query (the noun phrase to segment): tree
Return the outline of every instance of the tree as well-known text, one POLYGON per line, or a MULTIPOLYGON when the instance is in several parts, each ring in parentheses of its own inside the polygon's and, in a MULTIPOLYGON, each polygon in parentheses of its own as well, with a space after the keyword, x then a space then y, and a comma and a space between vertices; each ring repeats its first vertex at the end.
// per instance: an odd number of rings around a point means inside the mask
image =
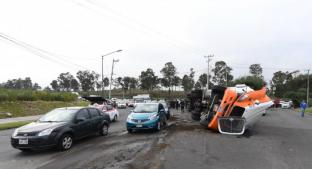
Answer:
POLYGON ((205 72, 203 75, 202 73, 199 77, 198 81, 202 89, 203 88, 207 85, 207 75, 205 72))
POLYGON ((131 81, 131 77, 126 76, 126 77, 123 78, 123 82, 125 91, 129 90, 131 81))
POLYGON ((262 89, 265 85, 266 87, 266 83, 263 79, 263 78, 255 76, 244 76, 234 80, 234 85, 239 84, 245 84, 255 90, 257 90, 262 89))
POLYGON ((185 92, 188 92, 192 90, 194 86, 195 82, 194 80, 195 72, 193 68, 191 68, 190 71, 190 75, 184 75, 182 79, 182 83, 181 83, 183 88, 185 92))
MULTIPOLYGON (((26 77, 24 80, 20 79, 19 79, 22 84, 23 88, 22 86, 21 89, 24 88, 25 89, 29 89, 33 88, 33 84, 30 77, 26 77)), ((38 85, 38 83, 36 87, 40 86, 38 85)))
MULTIPOLYGON (((9 80, 5 83, 1 85, 5 88, 14 89, 35 89, 32 87, 34 87, 32 82, 30 78, 31 77, 27 77, 24 79, 21 78, 9 80)), ((39 85, 35 87, 37 87, 40 85, 36 84, 39 85)))
POLYGON ((136 78, 132 77, 131 79, 130 77, 129 89, 130 87, 130 91, 131 93, 131 89, 136 89, 138 85, 138 80, 136 78))
POLYGON ((94 91, 94 88, 98 79, 99 75, 97 74, 93 71, 91 72, 87 70, 83 71, 79 70, 81 71, 78 71, 76 76, 78 79, 81 85, 82 90, 85 91, 94 91))
POLYGON ((59 85, 57 80, 53 80, 50 84, 53 90, 55 91, 59 91, 60 89, 59 85))
POLYGON ((164 68, 161 69, 160 73, 162 73, 164 81, 163 79, 162 81, 167 83, 162 83, 163 88, 164 87, 168 87, 169 89, 169 96, 171 92, 171 87, 174 86, 174 79, 177 72, 176 71, 176 67, 171 63, 173 62, 167 62, 164 67, 164 68))
POLYGON ((249 73, 254 76, 261 78, 263 78, 262 74, 263 70, 260 64, 254 64, 250 65, 249 69, 249 73))
POLYGON ((109 78, 106 77, 103 79, 104 83, 104 88, 109 86, 109 78))
POLYGON ((149 67, 146 71, 142 71, 140 77, 139 75, 140 83, 141 83, 140 86, 143 90, 148 90, 150 91, 154 89, 158 84, 158 77, 156 76, 155 75, 152 69, 150 68, 149 67))
POLYGON ((34 83, 33 87, 31 88, 35 90, 40 90, 41 88, 38 83, 34 83))
POLYGON ((50 87, 48 86, 47 86, 42 90, 50 92, 51 91, 52 91, 50 87))
POLYGON ((173 86, 178 87, 182 84, 181 83, 182 79, 178 76, 174 76, 173 81, 173 86))
POLYGON ((182 88, 183 88, 185 92, 191 91, 193 87, 191 83, 190 77, 188 75, 184 75, 182 79, 182 88))
POLYGON ((198 80, 195 84, 194 88, 198 90, 200 90, 202 87, 200 82, 198 80))
POLYGON ((228 66, 227 65, 224 61, 219 61, 215 63, 215 67, 212 71, 214 72, 213 81, 215 84, 223 86, 227 86, 225 85, 233 80, 233 76, 231 74, 232 68, 228 66))
POLYGON ((57 79, 59 85, 61 90, 68 91, 70 91, 71 87, 71 82, 74 78, 75 77, 68 72, 65 73, 61 73, 57 79))
POLYGON ((286 88, 285 83, 286 85, 287 74, 285 72, 279 71, 277 73, 276 71, 273 75, 271 82, 270 82, 272 90, 274 90, 275 88, 274 94, 275 92, 275 96, 280 97, 282 97, 283 93, 284 93, 286 88))
POLYGON ((79 91, 79 83, 74 77, 72 80, 71 78, 70 85, 72 90, 76 92, 79 91))
POLYGON ((170 83, 168 79, 164 78, 160 78, 160 80, 159 78, 161 86, 165 87, 169 87, 170 85, 170 83))

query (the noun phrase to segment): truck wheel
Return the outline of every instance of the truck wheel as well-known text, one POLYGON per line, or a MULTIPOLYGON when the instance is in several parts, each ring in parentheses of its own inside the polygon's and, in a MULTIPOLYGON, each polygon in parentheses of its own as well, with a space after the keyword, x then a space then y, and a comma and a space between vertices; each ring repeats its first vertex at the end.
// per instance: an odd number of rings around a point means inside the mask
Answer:
POLYGON ((193 114, 192 112, 192 116, 191 116, 193 120, 198 121, 200 120, 200 115, 198 114, 193 114))

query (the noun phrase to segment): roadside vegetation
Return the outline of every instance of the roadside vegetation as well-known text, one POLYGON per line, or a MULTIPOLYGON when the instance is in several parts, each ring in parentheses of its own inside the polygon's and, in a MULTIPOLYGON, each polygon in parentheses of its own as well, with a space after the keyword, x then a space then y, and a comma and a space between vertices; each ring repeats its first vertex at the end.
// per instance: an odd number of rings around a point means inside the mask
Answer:
POLYGON ((77 99, 77 95, 69 92, 59 92, 45 91, 41 91, 29 89, 10 89, 0 88, 0 102, 11 101, 58 101, 71 102, 76 100, 77 99))
POLYGON ((4 130, 8 129, 17 128, 27 124, 31 122, 32 121, 21 121, 19 122, 12 122, 1 124, 0 125, 0 130, 4 130))
MULTIPOLYGON (((86 106, 89 104, 88 102, 80 101, 67 102, 61 101, 6 101, 4 102, 0 102, 0 112, 8 112, 12 113, 13 117, 27 116, 44 114, 53 109, 61 107, 80 106, 86 106)), ((5 115, 1 114, 0 113, 0 118, 5 118, 5 115)))

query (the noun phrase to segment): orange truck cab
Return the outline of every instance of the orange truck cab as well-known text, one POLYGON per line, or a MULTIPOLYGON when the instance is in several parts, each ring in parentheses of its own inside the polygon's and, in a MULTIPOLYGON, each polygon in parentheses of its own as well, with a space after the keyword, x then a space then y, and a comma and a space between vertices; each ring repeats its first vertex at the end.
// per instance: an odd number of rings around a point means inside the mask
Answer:
POLYGON ((212 89, 211 95, 208 106, 207 112, 201 116, 201 124, 205 126, 209 129, 218 131, 224 134, 239 135, 243 134, 246 128, 250 127, 265 113, 266 109, 270 107, 273 103, 270 98, 266 94, 266 88, 262 88, 261 90, 256 90, 256 91, 245 85, 237 85, 234 87, 223 87, 217 86, 212 89))

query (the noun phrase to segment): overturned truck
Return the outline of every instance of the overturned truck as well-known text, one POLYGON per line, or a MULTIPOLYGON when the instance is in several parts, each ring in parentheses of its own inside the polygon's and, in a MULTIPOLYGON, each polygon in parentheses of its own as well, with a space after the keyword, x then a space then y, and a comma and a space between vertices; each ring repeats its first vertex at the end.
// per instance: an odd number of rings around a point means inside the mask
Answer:
POLYGON ((188 96, 190 101, 190 109, 192 113, 192 118, 195 120, 200 120, 201 124, 209 129, 217 131, 224 134, 239 135, 243 134, 246 128, 251 127, 266 111, 273 103, 270 98, 266 94, 266 88, 262 88, 261 90, 254 90, 249 87, 245 85, 237 85, 234 87, 224 87, 216 86, 212 88, 211 92, 202 92, 202 96, 197 95, 197 97, 189 97, 191 96, 195 96, 194 94, 188 96))

